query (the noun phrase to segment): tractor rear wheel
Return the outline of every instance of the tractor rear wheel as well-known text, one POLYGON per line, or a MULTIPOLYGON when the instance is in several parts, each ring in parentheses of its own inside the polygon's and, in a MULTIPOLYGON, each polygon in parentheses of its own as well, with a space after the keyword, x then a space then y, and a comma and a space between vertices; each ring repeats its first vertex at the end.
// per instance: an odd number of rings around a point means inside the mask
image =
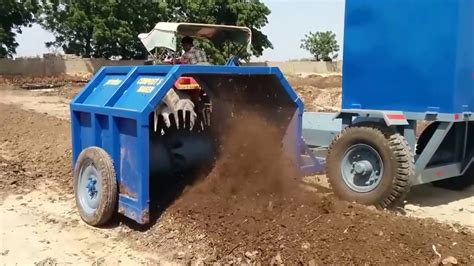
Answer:
POLYGON ((333 140, 329 148, 326 173, 330 184, 335 194, 342 199, 368 205, 374 205, 380 208, 387 208, 397 204, 403 199, 410 189, 410 183, 415 171, 414 157, 405 138, 401 135, 385 127, 373 124, 375 125, 356 125, 345 129, 337 136, 333 140))
POLYGON ((74 171, 74 190, 77 208, 82 219, 88 224, 94 226, 98 226, 103 225, 109 221, 116 211, 117 201, 118 196, 116 175, 111 157, 102 149, 98 147, 90 147, 83 150, 80 154, 77 160, 74 171))

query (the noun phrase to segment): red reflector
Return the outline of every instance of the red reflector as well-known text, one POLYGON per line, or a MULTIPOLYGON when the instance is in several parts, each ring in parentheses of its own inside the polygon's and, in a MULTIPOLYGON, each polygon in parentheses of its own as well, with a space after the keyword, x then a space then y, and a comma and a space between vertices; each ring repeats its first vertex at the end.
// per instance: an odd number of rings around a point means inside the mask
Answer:
POLYGON ((460 114, 455 114, 454 117, 455 120, 459 120, 460 118, 460 114))
POLYGON ((444 171, 440 170, 441 171, 437 171, 436 174, 437 177, 441 177, 444 176, 444 171))
POLYGON ((391 120, 404 120, 406 119, 405 115, 401 114, 387 114, 387 118, 391 120))

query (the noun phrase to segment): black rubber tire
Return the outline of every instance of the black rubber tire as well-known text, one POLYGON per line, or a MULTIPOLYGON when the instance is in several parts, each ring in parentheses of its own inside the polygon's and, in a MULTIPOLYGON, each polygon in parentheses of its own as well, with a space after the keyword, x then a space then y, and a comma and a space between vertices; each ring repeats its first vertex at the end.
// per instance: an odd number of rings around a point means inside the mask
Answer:
POLYGON ((74 190, 76 202, 76 206, 83 221, 92 226, 100 226, 105 224, 111 220, 116 211, 118 199, 118 192, 116 174, 114 168, 113 161, 107 152, 98 147, 88 147, 81 152, 77 160, 74 170, 74 190), (80 171, 82 166, 87 164, 92 163, 96 169, 100 172, 102 185, 102 190, 101 197, 99 201, 99 206, 93 214, 87 214, 82 207, 78 195, 78 189, 77 189, 80 171))
MULTIPOLYGON (((471 165, 469 169, 464 173, 464 175, 436 181, 432 182, 433 186, 450 190, 457 191, 461 191, 465 189, 474 184, 474 165, 471 165)), ((433 122, 424 130, 418 139, 416 152, 417 156, 421 154, 427 145, 429 141, 435 132, 440 122, 433 122)), ((453 145, 450 143, 442 143, 441 147, 442 146, 453 145)), ((443 161, 437 162, 434 163, 440 163, 443 161)))
POLYGON ((329 183, 335 194, 340 198, 347 201, 356 202, 367 205, 374 205, 378 208, 388 208, 399 204, 410 190, 411 181, 415 173, 415 166, 413 154, 405 138, 401 135, 382 125, 372 124, 365 124, 348 127, 335 137, 330 145, 326 165, 326 171, 329 183), (363 193, 352 190, 344 181, 341 171, 341 164, 345 153, 351 146, 356 144, 365 144, 370 146, 378 152, 384 164, 384 174, 381 181, 377 187, 372 191, 363 193))

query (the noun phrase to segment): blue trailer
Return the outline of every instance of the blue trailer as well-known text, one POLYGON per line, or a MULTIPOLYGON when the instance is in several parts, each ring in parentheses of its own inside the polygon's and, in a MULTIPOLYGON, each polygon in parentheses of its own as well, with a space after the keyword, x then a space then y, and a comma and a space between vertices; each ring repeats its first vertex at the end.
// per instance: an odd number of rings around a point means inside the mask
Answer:
MULTIPOLYGON (((215 144, 212 140, 223 131, 212 122, 215 116, 230 116, 237 101, 258 104, 261 115, 273 121, 282 129, 281 142, 290 159, 300 168, 303 175, 325 172, 336 195, 344 199, 386 208, 398 203, 408 192, 411 186, 431 182, 443 187, 462 188, 474 183, 474 15, 474 0, 447 1, 443 0, 346 0, 342 110, 337 114, 304 112, 304 104, 277 67, 243 67, 230 60, 228 66, 206 66, 190 65, 103 67, 70 104, 71 112, 75 198, 82 220, 94 226, 105 224, 116 211, 144 225, 150 221, 150 183, 166 177, 175 177, 210 164, 215 155, 215 144), (182 77, 189 77, 199 84, 199 94, 180 90, 177 81, 182 77), (419 122, 431 123, 420 135, 417 131, 419 122)), ((165 36, 157 29, 152 35, 142 35, 142 41, 151 47, 158 41, 148 36, 165 36)), ((249 29, 241 32, 239 40, 251 33, 249 29)), ((163 38, 170 47, 175 38, 163 38)), ((198 29, 192 24, 186 32, 198 29)), ((213 25, 205 32, 213 32, 213 25)))
POLYGON ((339 114, 305 113, 303 134, 307 144, 315 151, 327 151, 326 166, 327 177, 335 193, 344 199, 388 207, 403 199, 411 186, 431 182, 438 186, 454 189, 462 189, 474 183, 474 1, 468 0, 449 1, 439 0, 385 0, 381 1, 361 0, 347 0, 346 4, 344 50, 342 110, 339 114), (430 125, 420 133, 420 123, 430 125))

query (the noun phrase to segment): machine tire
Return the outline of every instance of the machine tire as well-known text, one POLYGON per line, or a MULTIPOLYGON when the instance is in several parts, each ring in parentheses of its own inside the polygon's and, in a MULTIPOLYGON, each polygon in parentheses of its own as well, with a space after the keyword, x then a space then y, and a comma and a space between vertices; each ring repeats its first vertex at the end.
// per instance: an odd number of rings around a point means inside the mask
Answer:
MULTIPOLYGON (((461 191, 465 189, 474 184, 474 165, 471 165, 469 169, 464 173, 464 175, 436 181, 432 182, 433 186, 450 190, 457 191, 461 191)), ((432 136, 435 132, 440 122, 433 122, 424 130, 418 139, 416 153, 418 156, 422 153, 432 136)))
POLYGON ((415 166, 413 154, 405 138, 398 133, 391 130, 383 125, 370 124, 364 124, 346 128, 340 134, 335 137, 330 145, 327 158, 326 171, 329 183, 336 195, 343 200, 352 201, 367 205, 374 205, 379 208, 387 208, 397 204, 404 199, 410 188, 412 178, 415 173, 415 166), (343 161, 350 149, 357 145, 364 145, 375 151, 382 164, 380 181, 372 190, 364 192, 360 192, 353 189, 348 185, 344 177, 343 161))
POLYGON ((113 216, 116 212, 118 193, 116 175, 114 168, 113 161, 107 152, 98 147, 90 147, 83 150, 80 154, 77 160, 74 171, 74 190, 77 208, 83 221, 92 226, 100 226, 105 224, 110 221, 113 216), (86 181, 86 177, 88 178, 87 187, 84 186, 86 181), (96 198, 92 196, 89 193, 95 194, 96 198), (92 184, 93 188, 89 188, 89 184, 92 184), (98 190, 95 188, 98 183, 98 190), (94 189, 97 193, 92 193, 94 189), (95 183, 90 183, 94 181, 95 179, 95 183), (87 197, 91 198, 89 201, 87 197))

